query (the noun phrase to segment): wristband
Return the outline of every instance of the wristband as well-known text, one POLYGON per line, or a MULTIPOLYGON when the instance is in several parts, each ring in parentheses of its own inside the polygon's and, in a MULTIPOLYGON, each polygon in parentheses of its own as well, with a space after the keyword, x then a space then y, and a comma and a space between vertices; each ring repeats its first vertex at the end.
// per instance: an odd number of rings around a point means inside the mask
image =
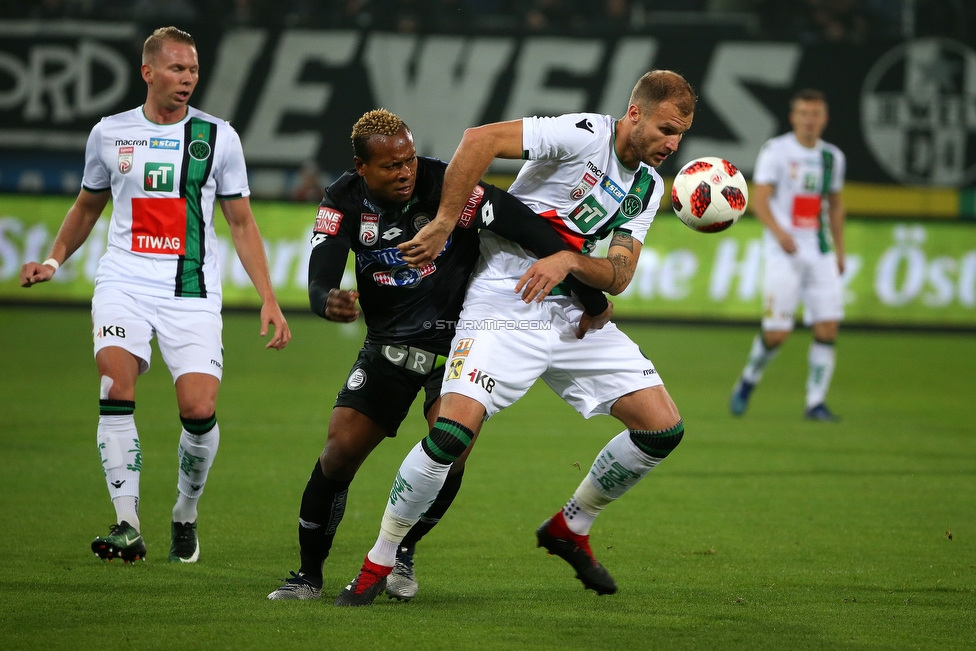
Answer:
POLYGON ((46 265, 53 267, 56 272, 59 269, 60 265, 56 259, 52 258, 49 258, 41 264, 46 265))

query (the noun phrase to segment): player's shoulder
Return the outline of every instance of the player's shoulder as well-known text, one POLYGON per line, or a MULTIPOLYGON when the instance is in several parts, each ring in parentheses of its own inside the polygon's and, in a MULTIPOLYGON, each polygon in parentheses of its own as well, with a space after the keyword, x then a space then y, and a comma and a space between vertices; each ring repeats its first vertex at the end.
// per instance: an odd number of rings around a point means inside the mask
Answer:
POLYGON ((842 150, 836 145, 832 143, 825 141, 821 141, 821 145, 823 149, 831 153, 834 157, 842 160, 845 156, 842 150))
POLYGON ((353 169, 349 169, 326 188, 325 195, 321 205, 331 207, 345 213, 357 211, 361 200, 365 198, 363 178, 353 169))
POLYGON ((135 125, 140 125, 146 121, 142 112, 142 106, 125 111, 102 117, 92 130, 97 129, 104 131, 122 127, 129 127, 135 125))
POLYGON ((230 127, 231 126, 229 121, 218 117, 191 106, 188 109, 188 117, 230 127))

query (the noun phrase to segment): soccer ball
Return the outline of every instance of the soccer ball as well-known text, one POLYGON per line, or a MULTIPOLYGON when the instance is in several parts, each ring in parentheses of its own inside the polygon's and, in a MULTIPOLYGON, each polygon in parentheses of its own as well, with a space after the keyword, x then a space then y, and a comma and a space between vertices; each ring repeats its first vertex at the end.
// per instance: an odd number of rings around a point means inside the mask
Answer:
POLYGON ((688 162, 675 176, 671 196, 673 209, 681 221, 694 230, 707 233, 720 232, 732 226, 744 212, 748 201, 748 188, 743 174, 731 163, 718 157, 704 157, 688 162))

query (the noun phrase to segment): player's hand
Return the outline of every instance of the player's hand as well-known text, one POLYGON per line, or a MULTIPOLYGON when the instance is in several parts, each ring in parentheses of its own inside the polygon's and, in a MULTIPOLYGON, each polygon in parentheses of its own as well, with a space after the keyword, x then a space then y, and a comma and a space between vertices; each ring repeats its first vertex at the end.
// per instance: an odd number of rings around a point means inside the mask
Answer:
POLYGON ((359 292, 354 290, 350 291, 346 290, 332 289, 329 293, 324 312, 325 319, 333 321, 346 323, 355 321, 359 316, 360 312, 356 306, 356 301, 359 296, 359 292))
POLYGON ((453 224, 447 224, 436 219, 424 226, 410 241, 397 245, 403 260, 412 268, 418 268, 434 260, 443 250, 448 238, 453 230, 453 224))
POLYGON ((843 275, 846 267, 845 262, 845 258, 844 253, 841 249, 837 248, 835 251, 839 275, 843 275))
POLYGON ((287 345, 291 338, 290 329, 284 316, 277 302, 263 304, 261 311, 261 327, 260 336, 265 337, 268 333, 270 324, 274 329, 273 336, 266 346, 266 349, 271 348, 278 350, 282 349, 287 345))
POLYGON ((20 286, 27 288, 39 283, 48 281, 55 275, 55 269, 51 266, 35 262, 27 262, 22 267, 20 277, 20 286))
POLYGON ((538 260, 522 275, 515 288, 516 293, 522 292, 522 299, 525 303, 529 303, 534 299, 539 303, 550 293, 553 288, 564 280, 570 271, 573 260, 571 251, 562 251, 538 260))
POLYGON ((608 300, 608 307, 604 312, 596 316, 592 316, 588 315, 584 312, 580 320, 576 333, 577 339, 582 339, 588 331, 601 329, 611 320, 613 313, 613 306, 612 302, 608 300))
POLYGON ((776 236, 782 249, 788 254, 794 254, 797 250, 797 246, 793 237, 788 233, 784 231, 776 232, 776 236))

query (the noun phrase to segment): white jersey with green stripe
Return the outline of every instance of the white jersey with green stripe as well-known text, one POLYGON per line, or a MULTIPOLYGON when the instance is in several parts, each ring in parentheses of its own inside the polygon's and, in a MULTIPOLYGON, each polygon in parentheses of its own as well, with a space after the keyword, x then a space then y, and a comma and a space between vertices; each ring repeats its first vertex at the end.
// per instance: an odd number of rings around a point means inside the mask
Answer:
MULTIPOLYGON (((634 170, 623 165, 615 153, 615 119, 607 115, 576 113, 553 117, 532 117, 523 119, 523 158, 527 159, 509 191, 533 210, 545 217, 572 248, 588 254, 598 241, 617 231, 625 231, 642 243, 658 208, 663 192, 663 183, 656 170, 642 163, 634 170)), ((536 258, 517 245, 486 231, 482 231, 481 259, 471 286, 511 293, 515 282, 536 258)))
POLYGON ((215 201, 249 196, 245 162, 239 136, 227 122, 190 107, 183 121, 166 125, 150 122, 141 107, 102 119, 92 130, 87 143, 83 188, 93 193, 111 190, 113 206, 106 251, 100 259, 95 282, 97 287, 114 287, 149 295, 220 299, 221 291, 217 257, 217 241, 213 223, 215 201))
MULTIPOLYGON (((760 151, 753 176, 753 183, 773 185, 774 189, 769 203, 771 212, 779 225, 793 237, 798 246, 818 247, 823 251, 829 250, 829 227, 827 195, 842 191, 846 169, 846 160, 842 150, 820 139, 812 148, 803 146, 792 131, 767 141, 760 151)), ((767 246, 780 247, 775 237, 767 229, 764 238, 767 246)))

